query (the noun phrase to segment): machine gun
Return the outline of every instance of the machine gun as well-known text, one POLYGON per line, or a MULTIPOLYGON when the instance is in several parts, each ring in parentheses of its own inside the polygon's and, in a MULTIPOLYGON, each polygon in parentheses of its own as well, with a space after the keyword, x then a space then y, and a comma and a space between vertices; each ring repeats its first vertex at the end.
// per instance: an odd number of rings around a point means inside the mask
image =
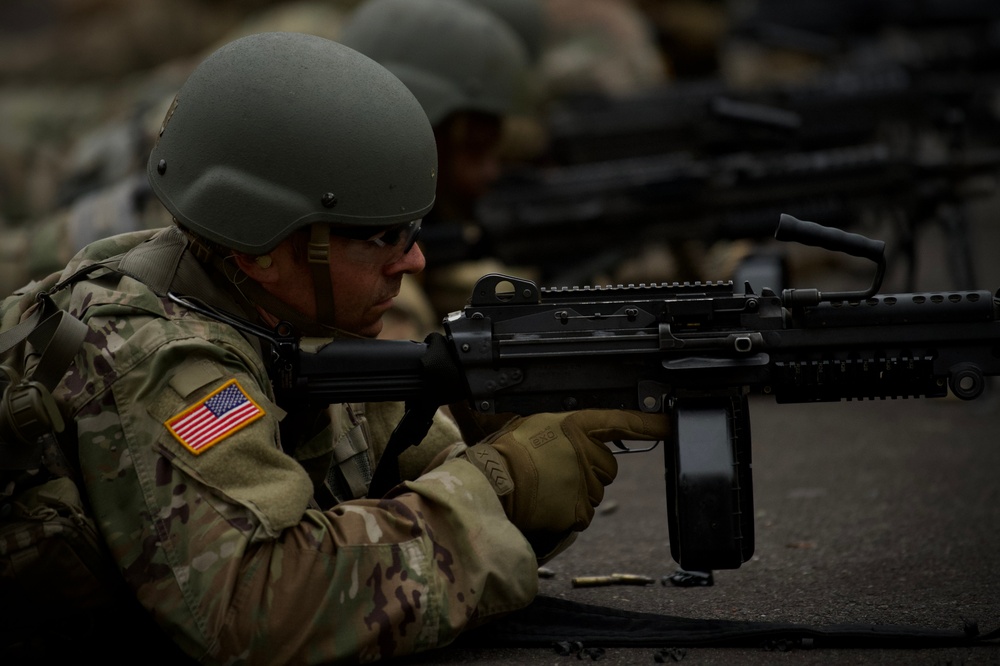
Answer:
POLYGON ((746 151, 763 152, 815 150, 878 140, 911 141, 914 132, 942 115, 941 110, 929 103, 938 99, 922 86, 918 87, 910 70, 893 63, 867 67, 842 68, 822 73, 807 83, 775 85, 757 89, 740 89, 716 79, 677 82, 627 96, 575 95, 553 104, 545 119, 549 144, 546 159, 553 164, 571 165, 684 151, 703 157, 746 151))
POLYGON ((282 405, 318 405, 354 401, 404 401, 408 410, 393 434, 370 487, 369 497, 380 496, 398 480, 395 456, 424 437, 436 408, 464 400, 477 412, 524 414, 592 408, 627 409, 669 413, 672 423, 671 439, 664 447, 671 555, 685 570, 738 568, 754 551, 749 394, 769 396, 782 403, 946 396, 949 390, 961 399, 973 399, 983 392, 989 377, 1000 374, 1000 301, 987 291, 878 294, 885 271, 884 243, 783 215, 775 233, 777 239, 809 244, 873 261, 877 266, 872 285, 864 291, 824 293, 814 289, 737 293, 731 283, 712 283, 540 289, 532 282, 497 274, 481 277, 467 306, 445 318, 443 334, 432 334, 423 342, 375 340, 338 340, 312 353, 301 350, 297 339, 258 329, 249 331, 271 342, 276 393, 282 405))
MULTIPOLYGON (((1000 15, 994 2, 945 29, 939 20, 932 34, 924 36, 912 28, 893 33, 892 47, 844 35, 847 45, 830 36, 810 33, 794 25, 779 26, 772 20, 778 17, 791 18, 795 11, 784 1, 771 17, 758 17, 729 37, 756 44, 774 43, 795 51, 813 52, 808 46, 780 43, 779 35, 811 35, 810 43, 824 43, 819 59, 828 64, 807 79, 786 83, 736 84, 717 78, 677 81, 628 95, 576 94, 552 103, 546 114, 550 163, 568 165, 685 150, 704 157, 745 150, 757 152, 814 150, 871 141, 915 142, 927 134, 938 134, 946 141, 982 144, 997 142, 997 115, 994 100, 1000 81, 997 64, 1000 53, 1000 15)), ((821 18, 825 10, 839 14, 843 3, 795 3, 807 18, 821 18)), ((868 3, 860 3, 867 19, 877 18, 868 3)), ((884 16, 887 25, 895 25, 903 16, 884 16)), ((927 3, 891 3, 898 7, 923 6, 927 3)), ((834 22, 819 19, 817 24, 829 26, 834 22)), ((927 15, 927 26, 936 20, 927 15)))
POLYGON ((902 149, 917 143, 924 135, 937 135, 949 143, 996 143, 998 118, 991 99, 1000 85, 1000 72, 995 68, 997 46, 985 60, 991 68, 972 63, 930 63, 908 64, 883 61, 831 68, 804 82, 740 88, 714 79, 674 83, 627 96, 577 95, 553 104, 546 117, 549 146, 546 158, 552 164, 569 165, 642 156, 684 150, 703 157, 748 150, 758 152, 815 150, 872 141, 887 141, 902 149))
MULTIPOLYGON (((645 246, 691 240, 762 239, 772 235, 774 221, 787 206, 824 225, 846 227, 872 211, 895 214, 911 278, 907 288, 912 289, 915 261, 913 239, 920 225, 932 219, 947 226, 955 280, 963 289, 975 283, 960 203, 984 191, 977 184, 1000 171, 1000 153, 991 150, 965 151, 958 157, 921 158, 904 155, 879 142, 811 151, 758 155, 744 153, 701 159, 680 153, 525 171, 500 183, 479 202, 477 216, 483 247, 508 265, 535 267, 546 284, 578 284, 612 268, 645 246)), ((436 252, 446 251, 450 244, 436 240, 428 245, 428 265, 435 266, 436 252)), ((428 236, 442 234, 429 225, 428 236)))

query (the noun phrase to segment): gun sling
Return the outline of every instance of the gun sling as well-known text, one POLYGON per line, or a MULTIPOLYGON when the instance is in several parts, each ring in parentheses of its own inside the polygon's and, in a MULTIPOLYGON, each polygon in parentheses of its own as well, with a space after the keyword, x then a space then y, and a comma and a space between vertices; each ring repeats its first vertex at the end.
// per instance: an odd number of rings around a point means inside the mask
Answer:
POLYGON ((866 624, 840 624, 816 626, 795 623, 700 619, 603 607, 550 597, 542 595, 527 607, 466 634, 455 645, 462 647, 515 647, 528 648, 549 647, 561 642, 577 642, 587 647, 766 647, 770 645, 806 648, 926 648, 996 646, 1000 635, 1000 628, 980 635, 976 622, 967 621, 962 629, 949 630, 911 626, 866 624))

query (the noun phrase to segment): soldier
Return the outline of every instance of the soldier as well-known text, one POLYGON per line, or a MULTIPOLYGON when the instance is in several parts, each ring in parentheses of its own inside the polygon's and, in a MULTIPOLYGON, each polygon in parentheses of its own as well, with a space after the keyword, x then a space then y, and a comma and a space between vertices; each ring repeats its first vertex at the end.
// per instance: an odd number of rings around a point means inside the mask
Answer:
POLYGON ((528 92, 526 79, 529 57, 525 41, 503 20, 489 10, 461 0, 369 0, 360 6, 346 23, 338 41, 378 61, 408 86, 425 111, 435 133, 440 169, 435 207, 424 221, 426 237, 436 240, 428 248, 428 269, 424 275, 424 286, 438 317, 463 306, 477 278, 488 272, 504 270, 498 262, 481 259, 480 232, 475 220, 475 204, 502 173, 501 152, 504 121, 528 92))
POLYGON ((170 223, 170 217, 151 194, 144 173, 145 161, 165 111, 173 96, 193 65, 170 64, 161 68, 140 83, 123 87, 116 96, 106 95, 117 100, 105 113, 109 117, 106 122, 88 131, 79 133, 72 146, 66 149, 58 165, 43 182, 51 182, 47 205, 36 209, 17 224, 0 228, 0 296, 6 296, 18 288, 63 267, 83 246, 97 239, 124 232, 161 227, 170 223))
POLYGON ((548 101, 542 84, 540 64, 543 53, 548 46, 550 25, 543 0, 465 0, 471 4, 487 9, 511 27, 525 46, 528 59, 528 67, 522 99, 517 100, 513 110, 505 115, 499 155, 504 164, 526 164, 544 160, 548 146, 547 129, 545 125, 545 108, 548 101))
POLYGON ((420 104, 399 80, 368 58, 336 42, 297 33, 261 33, 228 43, 199 65, 176 95, 146 168, 153 191, 174 218, 175 226, 102 239, 82 250, 65 269, 3 302, 4 329, 23 317, 37 292, 65 281, 51 298, 90 327, 82 349, 54 393, 63 415, 73 422, 83 484, 102 536, 131 592, 173 642, 189 655, 207 663, 319 663, 383 659, 446 645, 463 630, 530 603, 537 589, 536 563, 556 552, 588 525, 617 468, 605 440, 663 438, 664 416, 599 410, 516 418, 481 443, 463 444, 453 423, 439 417, 427 439, 399 460, 403 481, 384 497, 364 497, 398 409, 394 406, 344 405, 313 413, 276 401, 259 339, 168 298, 171 292, 264 327, 287 321, 299 334, 331 339, 377 336, 403 276, 423 269, 424 259, 415 237, 433 203, 438 171, 434 135, 420 104))
POLYGON ((548 45, 540 61, 542 83, 551 99, 584 94, 627 95, 664 84, 670 79, 669 62, 656 43, 654 26, 634 2, 617 0, 545 0, 549 29, 548 45))

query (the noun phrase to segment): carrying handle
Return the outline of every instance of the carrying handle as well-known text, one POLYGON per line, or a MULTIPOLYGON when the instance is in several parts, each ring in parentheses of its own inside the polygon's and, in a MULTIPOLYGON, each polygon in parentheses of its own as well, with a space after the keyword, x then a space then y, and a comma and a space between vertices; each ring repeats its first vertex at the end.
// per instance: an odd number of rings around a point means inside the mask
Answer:
POLYGON ((861 235, 807 221, 800 220, 788 214, 781 214, 774 238, 781 241, 798 243, 842 253, 876 262, 876 272, 870 287, 864 291, 832 292, 821 292, 816 289, 785 289, 782 293, 782 303, 788 307, 815 305, 824 301, 861 301, 875 296, 881 287, 886 270, 885 249, 885 241, 873 240, 861 235))

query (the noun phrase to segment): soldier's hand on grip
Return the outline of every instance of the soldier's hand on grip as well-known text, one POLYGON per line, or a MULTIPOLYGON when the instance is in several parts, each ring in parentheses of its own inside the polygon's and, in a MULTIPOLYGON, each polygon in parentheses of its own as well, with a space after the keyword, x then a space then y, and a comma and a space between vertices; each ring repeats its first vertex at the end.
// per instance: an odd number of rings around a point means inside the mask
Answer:
POLYGON ((667 436, 668 422, 666 415, 619 410, 584 410, 575 412, 537 414, 513 420, 484 442, 470 448, 465 454, 491 481, 510 520, 525 534, 561 534, 585 529, 592 520, 595 507, 603 500, 605 486, 611 483, 617 472, 617 462, 605 442, 617 440, 659 440, 667 436))

